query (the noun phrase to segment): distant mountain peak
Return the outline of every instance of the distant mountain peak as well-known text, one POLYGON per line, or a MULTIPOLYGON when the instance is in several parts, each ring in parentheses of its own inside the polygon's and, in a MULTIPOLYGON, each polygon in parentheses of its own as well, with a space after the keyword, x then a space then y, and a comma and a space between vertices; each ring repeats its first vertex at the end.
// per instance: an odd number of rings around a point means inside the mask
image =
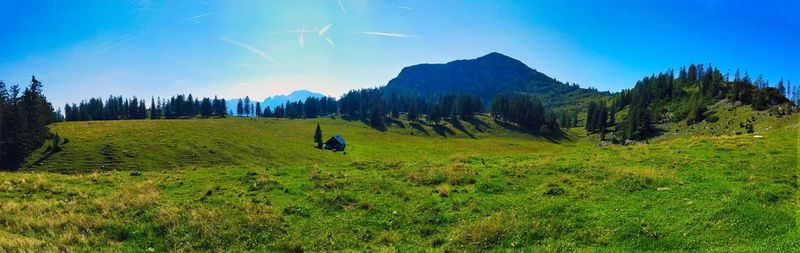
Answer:
POLYGON ((400 90, 423 94, 459 93, 463 92, 474 94, 488 101, 498 93, 526 92, 535 90, 543 86, 564 85, 559 82, 529 67, 520 61, 497 52, 493 52, 474 59, 458 60, 442 64, 421 64, 404 68, 399 75, 387 83, 387 88, 400 90))
POLYGON ((447 63, 431 64, 419 64, 403 68, 398 76, 388 82, 384 89, 392 92, 431 95, 447 93, 468 93, 478 96, 485 101, 490 101, 496 95, 502 93, 508 94, 519 93, 537 94, 545 97, 552 102, 557 102, 562 97, 574 92, 590 92, 586 90, 564 84, 552 78, 529 67, 521 61, 497 52, 492 52, 477 58, 451 61, 447 63))
MULTIPOLYGON (((285 104, 287 102, 305 101, 308 97, 327 97, 324 94, 311 91, 304 89, 296 90, 292 92, 287 95, 276 95, 266 98, 262 101, 252 100, 253 103, 260 102, 263 109, 268 106, 273 109, 277 106, 285 104)), ((227 100, 227 107, 235 109, 238 102, 238 97, 233 99, 227 100)))
POLYGON ((492 52, 478 58, 479 59, 507 59, 517 61, 517 60, 513 58, 508 56, 501 53, 496 52, 492 52))
MULTIPOLYGON (((313 95, 320 95, 324 96, 323 94, 310 91, 305 89, 300 89, 302 90, 296 90, 285 96, 291 96, 308 94, 313 95)), ((280 95, 275 95, 278 96, 282 96, 280 95)))

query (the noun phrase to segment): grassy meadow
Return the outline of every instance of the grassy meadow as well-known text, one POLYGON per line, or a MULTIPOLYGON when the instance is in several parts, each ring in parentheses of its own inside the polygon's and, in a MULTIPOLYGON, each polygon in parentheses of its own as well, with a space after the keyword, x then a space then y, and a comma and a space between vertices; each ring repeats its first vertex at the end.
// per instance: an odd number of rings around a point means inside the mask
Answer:
POLYGON ((800 195, 798 191, 798 115, 781 118, 767 117, 748 109, 716 107, 713 112, 755 116, 754 133, 735 134, 726 119, 686 127, 684 122, 668 126, 667 134, 645 144, 622 146, 605 144, 578 128, 545 138, 504 128, 485 117, 478 121, 433 125, 399 122, 378 131, 361 122, 327 118, 294 120, 232 118, 201 120, 75 122, 52 124, 51 131, 68 140, 61 151, 49 155, 45 146, 32 157, 22 172, 0 172, 0 250, 11 251, 205 251, 460 251, 711 251, 800 251, 800 195), (326 140, 334 132, 347 139, 347 154, 313 149, 312 135, 316 125, 320 123, 326 140), (141 176, 130 175, 133 170, 143 171, 141 176))

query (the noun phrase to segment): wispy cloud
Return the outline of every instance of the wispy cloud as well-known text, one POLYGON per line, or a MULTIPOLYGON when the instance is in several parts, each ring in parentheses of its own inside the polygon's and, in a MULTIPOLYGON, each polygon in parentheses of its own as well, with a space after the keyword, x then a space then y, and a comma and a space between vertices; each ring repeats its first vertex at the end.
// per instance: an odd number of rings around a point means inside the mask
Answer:
POLYGON ((301 48, 304 47, 304 39, 305 27, 302 27, 300 31, 299 32, 298 41, 299 45, 301 48))
POLYGON ((341 1, 342 0, 337 0, 341 9, 344 13, 348 13, 347 12, 344 7, 341 1))
POLYGON ((223 41, 241 48, 249 51, 255 54, 259 57, 265 60, 276 63, 277 61, 263 51, 250 45, 222 36, 217 37, 223 41))
POLYGON ((196 23, 200 23, 200 21, 199 21, 201 18, 209 16, 215 14, 213 13, 204 13, 206 14, 202 14, 190 17, 185 19, 187 21, 191 21, 196 23))
POLYGON ((325 37, 325 38, 330 45, 333 46, 334 44, 334 43, 329 37, 325 37))
POLYGON ((104 42, 94 48, 88 55, 95 55, 100 54, 108 50, 113 48, 124 44, 134 40, 141 36, 143 34, 137 34, 133 35, 129 34, 124 34, 115 38, 104 42))
POLYGON ((325 26, 321 29, 319 29, 318 34, 318 36, 323 36, 330 28, 332 24, 329 24, 325 26))
POLYGON ((406 6, 401 6, 403 5, 399 6, 398 7, 398 8, 406 10, 414 10, 413 8, 406 6))
POLYGON ((400 33, 377 32, 376 32, 359 32, 359 33, 368 35, 381 36, 399 38, 405 38, 414 37, 418 37, 417 35, 400 33))

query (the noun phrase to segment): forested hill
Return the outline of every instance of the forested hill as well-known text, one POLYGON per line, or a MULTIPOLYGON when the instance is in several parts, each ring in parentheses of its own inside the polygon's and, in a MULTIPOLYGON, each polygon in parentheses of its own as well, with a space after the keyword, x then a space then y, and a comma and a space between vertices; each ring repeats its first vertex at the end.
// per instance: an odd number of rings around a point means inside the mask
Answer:
POLYGON ((546 106, 555 107, 574 103, 585 97, 597 97, 606 94, 593 89, 580 88, 579 86, 562 83, 536 70, 529 67, 520 61, 499 53, 494 52, 478 58, 467 60, 458 60, 443 64, 422 64, 405 67, 395 79, 390 80, 383 90, 400 94, 407 94, 428 96, 449 93, 466 93, 480 97, 487 104, 498 94, 525 93, 538 96, 546 106))

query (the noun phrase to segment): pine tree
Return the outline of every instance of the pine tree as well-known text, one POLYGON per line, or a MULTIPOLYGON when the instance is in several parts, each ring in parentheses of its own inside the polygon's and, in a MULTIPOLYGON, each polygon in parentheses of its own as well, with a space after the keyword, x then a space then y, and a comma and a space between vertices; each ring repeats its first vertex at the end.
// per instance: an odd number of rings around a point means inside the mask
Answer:
POLYGON ((589 132, 593 132, 595 131, 594 127, 596 126, 595 121, 597 108, 597 104, 593 101, 591 102, 590 102, 588 106, 586 120, 585 129, 589 132))
POLYGON ((314 139, 315 143, 317 144, 317 148, 319 148, 321 149, 323 144, 322 141, 322 132, 321 128, 319 124, 318 123, 315 130, 314 139))
POLYGON ((598 119, 596 128, 601 134, 601 139, 603 139, 607 129, 607 125, 608 113, 605 103, 601 103, 599 107, 600 107, 598 119))
POLYGON ((694 124, 699 122, 703 120, 703 114, 707 109, 704 102, 702 97, 697 92, 690 98, 689 105, 689 113, 687 123, 690 124, 694 124))
POLYGON ((751 107, 755 110, 762 110, 766 104, 766 100, 764 96, 764 92, 760 90, 756 89, 753 94, 752 98, 751 107))
POLYGON ((380 128, 384 126, 383 121, 383 116, 380 109, 377 106, 371 110, 370 115, 370 125, 376 128, 380 128))
POLYGON ((213 114, 213 106, 210 99, 208 98, 203 98, 202 103, 201 101, 201 106, 200 110, 201 114, 202 117, 207 118, 211 117, 213 114))
POLYGON ((261 103, 259 102, 256 103, 255 112, 257 117, 261 117, 262 115, 261 103))
POLYGON ((156 106, 155 101, 153 97, 151 97, 150 114, 150 119, 159 119, 158 111, 156 106))
POLYGON ((31 152, 44 144, 49 132, 46 125, 56 121, 55 114, 52 107, 42 93, 42 83, 32 76, 31 85, 19 96, 20 90, 17 85, 11 86, 10 91, 7 91, 4 83, 0 82, 0 169, 17 169, 24 160, 31 152))
POLYGON ((416 103, 412 103, 409 108, 408 115, 407 113, 408 119, 408 120, 412 121, 416 121, 418 118, 417 105, 416 103))
POLYGON ((273 117, 273 113, 270 107, 271 106, 266 106, 264 109, 263 113, 262 114, 263 117, 273 117))
POLYGON ((239 99, 237 105, 236 112, 237 116, 239 116, 243 115, 244 111, 244 105, 242 99, 239 99))

